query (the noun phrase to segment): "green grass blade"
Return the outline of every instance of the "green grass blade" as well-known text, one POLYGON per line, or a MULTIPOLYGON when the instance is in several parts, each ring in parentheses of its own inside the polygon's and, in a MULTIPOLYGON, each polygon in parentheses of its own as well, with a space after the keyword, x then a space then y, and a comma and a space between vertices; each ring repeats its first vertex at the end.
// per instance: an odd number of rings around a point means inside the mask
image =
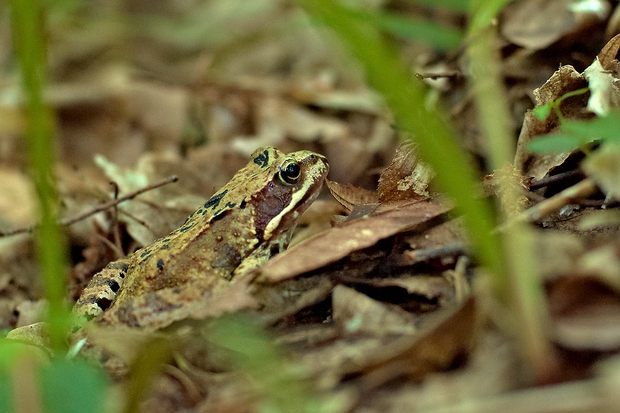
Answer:
POLYGON ((503 273, 504 266, 502 251, 496 236, 491 232, 495 224, 491 206, 480 198, 475 186, 476 174, 469 160, 464 155, 454 140, 453 133, 439 114, 423 105, 425 90, 423 83, 413 78, 408 68, 404 66, 393 49, 383 42, 373 26, 356 18, 351 11, 334 1, 318 0, 299 0, 298 2, 309 14, 332 29, 362 64, 366 72, 368 83, 383 96, 395 115, 399 126, 404 130, 413 134, 420 154, 435 170, 437 183, 455 202, 459 211, 464 213, 466 225, 480 259, 490 270, 497 274, 503 273))
POLYGON ((468 11, 469 0, 407 0, 413 3, 424 5, 441 7, 452 10, 457 11, 468 11))
POLYGON ((51 324, 51 346, 59 350, 65 347, 64 336, 67 310, 64 305, 65 291, 64 283, 65 259, 64 243, 59 229, 56 223, 56 213, 58 202, 53 171, 55 147, 53 143, 53 128, 52 113, 45 103, 43 97, 45 73, 45 59, 43 11, 38 0, 11 0, 11 22, 15 48, 20 65, 25 102, 27 125, 28 148, 31 174, 39 200, 40 225, 36 232, 37 249, 40 268, 44 278, 45 293, 49 303, 49 320, 51 324))
MULTIPOLYGON (((507 271, 496 275, 495 284, 498 290, 496 294, 510 309, 516 325, 513 332, 517 335, 523 357, 529 361, 531 369, 541 382, 545 382, 552 374, 555 367, 552 349, 547 339, 548 315, 545 305, 545 297, 533 255, 533 241, 529 230, 524 223, 515 223, 506 229, 502 235, 507 271)), ((505 166, 512 168, 511 163, 515 150, 515 141, 511 131, 511 119, 500 66, 500 55, 497 46, 497 25, 493 24, 495 15, 504 1, 474 0, 472 4, 472 11, 468 52, 477 108, 480 122, 488 143, 488 157, 492 168, 504 170, 505 166)), ((519 194, 511 183, 510 178, 499 179, 502 205, 513 207, 519 205, 519 194)), ((510 218, 509 211, 500 211, 505 220, 510 218)))
POLYGON ((434 23, 422 20, 402 17, 398 15, 389 13, 379 13, 359 12, 358 17, 388 32, 400 37, 425 42, 439 50, 448 50, 458 48, 462 43, 464 37, 462 33, 458 31, 440 26, 434 23))

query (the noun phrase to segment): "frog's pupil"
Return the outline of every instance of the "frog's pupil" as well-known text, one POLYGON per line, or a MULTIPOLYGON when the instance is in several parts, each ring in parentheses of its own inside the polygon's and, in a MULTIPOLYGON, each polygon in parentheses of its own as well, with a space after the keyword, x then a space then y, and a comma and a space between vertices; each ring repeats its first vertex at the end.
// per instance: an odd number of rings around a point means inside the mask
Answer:
POLYGON ((289 164, 286 169, 287 174, 291 177, 298 177, 300 172, 300 169, 298 164, 294 163, 290 164, 289 164))

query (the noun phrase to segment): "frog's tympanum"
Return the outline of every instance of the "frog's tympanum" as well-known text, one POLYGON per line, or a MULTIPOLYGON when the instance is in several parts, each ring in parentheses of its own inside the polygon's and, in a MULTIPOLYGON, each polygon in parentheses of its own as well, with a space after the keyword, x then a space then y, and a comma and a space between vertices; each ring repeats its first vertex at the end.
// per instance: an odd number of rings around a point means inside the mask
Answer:
MULTIPOLYGON (((80 327, 88 320, 119 307, 149 306, 148 294, 170 291, 177 292, 190 283, 211 278, 224 282, 256 267, 287 247, 293 229, 299 216, 316 198, 325 180, 329 166, 323 156, 309 151, 299 151, 287 155, 271 147, 263 147, 253 153, 248 164, 203 205, 191 214, 181 226, 170 234, 120 260, 113 262, 93 277, 75 305, 76 327, 80 327)), ((146 312, 149 308, 140 308, 146 312)))

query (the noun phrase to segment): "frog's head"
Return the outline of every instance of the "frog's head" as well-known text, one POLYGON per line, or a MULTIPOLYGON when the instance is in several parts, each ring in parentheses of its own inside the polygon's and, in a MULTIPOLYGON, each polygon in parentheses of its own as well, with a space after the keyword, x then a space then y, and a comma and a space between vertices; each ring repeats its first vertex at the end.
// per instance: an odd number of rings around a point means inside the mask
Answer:
POLYGON ((326 178, 329 168, 326 158, 316 153, 308 151, 298 151, 286 155, 272 147, 263 147, 254 152, 251 157, 251 162, 253 167, 259 166, 260 170, 256 177, 265 181, 259 191, 255 192, 252 199, 256 212, 255 220, 257 232, 262 232, 262 239, 266 241, 271 240, 281 235, 290 233, 294 227, 298 218, 317 197, 326 178))

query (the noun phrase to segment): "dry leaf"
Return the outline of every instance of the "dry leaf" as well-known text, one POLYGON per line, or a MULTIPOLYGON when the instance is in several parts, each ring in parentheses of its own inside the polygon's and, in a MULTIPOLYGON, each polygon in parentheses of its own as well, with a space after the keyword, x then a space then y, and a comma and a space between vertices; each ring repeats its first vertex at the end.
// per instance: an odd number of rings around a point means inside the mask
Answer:
POLYGON ((429 165, 421 160, 415 150, 415 146, 410 143, 403 143, 397 149, 396 153, 392 162, 381 175, 378 186, 379 199, 380 203, 413 199, 429 198, 428 186, 435 174, 429 165))
POLYGON ((9 222, 12 228, 35 224, 37 218, 34 186, 29 178, 24 174, 17 170, 3 167, 0 170, 0 193, 10 194, 10 197, 0 197, 0 219, 1 229, 10 229, 7 224, 9 222))
POLYGON ((47 300, 42 299, 36 301, 26 300, 17 305, 15 310, 18 314, 18 319, 15 327, 20 327, 34 324, 43 321, 47 313, 48 305, 47 300))
POLYGON ((377 288, 393 288, 395 287, 404 289, 408 294, 423 297, 429 300, 439 300, 441 303, 450 301, 454 296, 454 285, 444 277, 438 276, 418 275, 408 276, 395 278, 375 279, 368 280, 369 284, 377 288))
POLYGON ((23 326, 13 329, 7 334, 6 339, 19 341, 20 342, 29 344, 38 348, 37 355, 41 356, 43 360, 48 360, 52 353, 50 349, 49 330, 48 332, 49 326, 46 322, 39 322, 37 323, 23 326))
POLYGON ((413 334, 416 330, 416 317, 395 305, 377 301, 351 288, 339 285, 334 288, 332 295, 332 309, 334 321, 346 335, 364 334, 379 337, 395 334, 413 334))
POLYGON ((620 295, 609 287, 592 277, 564 277, 551 283, 548 287, 548 298, 553 320, 552 332, 554 341, 566 348, 577 350, 602 351, 612 351, 620 348, 620 295))
POLYGON ((351 184, 343 185, 333 181, 327 180, 326 184, 334 198, 349 211, 352 211, 356 205, 365 204, 376 204, 378 201, 378 197, 376 193, 362 188, 352 186, 351 184))
POLYGON ((582 164, 583 169, 597 184, 606 194, 607 196, 616 200, 620 200, 620 144, 611 142, 606 142, 601 148, 584 160, 582 164))
POLYGON ((620 246, 617 236, 610 242, 600 246, 580 256, 575 269, 580 274, 595 276, 601 282, 606 284, 620 294, 620 246))
POLYGON ((467 243, 466 234, 462 218, 451 219, 436 226, 423 233, 407 235, 405 240, 412 250, 424 249, 427 250, 458 245, 462 245, 467 243))
POLYGON ((261 269, 260 280, 267 282, 278 282, 321 267, 339 260, 345 257, 352 252, 372 246, 380 240, 404 231, 411 231, 417 228, 422 224, 447 212, 448 208, 425 201, 417 201, 398 205, 392 209, 379 212, 372 216, 348 221, 341 225, 323 233, 319 234, 275 257, 264 265, 261 269))
MULTIPOLYGON (((538 136, 548 134, 556 130, 559 124, 558 118, 553 112, 543 121, 538 120, 532 112, 527 111, 518 140, 514 163, 515 168, 525 176, 532 177, 537 180, 541 179, 556 167, 560 165, 569 157, 570 153, 550 154, 530 154, 527 145, 538 136)), ((571 66, 561 66, 544 85, 534 91, 538 105, 544 105, 557 99, 569 92, 583 88, 587 86, 585 79, 571 66)), ((585 113, 587 95, 579 95, 564 100, 560 108, 563 115, 566 119, 585 119, 593 117, 585 113)))
POLYGON ((583 255, 585 248, 580 238, 576 235, 553 230, 540 230, 533 233, 533 250, 538 266, 537 271, 542 280, 552 280, 565 275, 577 268, 580 257, 583 255))
POLYGON ((610 11, 609 5, 606 1, 598 0, 586 2, 588 7, 580 7, 579 3, 572 0, 526 0, 513 3, 504 8, 502 13, 503 19, 501 30, 502 35, 515 44, 533 50, 539 50, 547 47, 569 33, 576 32, 606 18, 610 11))
POLYGON ((362 371, 361 383, 363 388, 367 389, 374 388, 395 378, 405 376, 414 381, 420 381, 429 373, 447 370, 466 360, 473 344, 474 330, 476 315, 476 307, 473 299, 469 299, 461 306, 442 310, 424 320, 421 327, 414 337, 404 336, 384 345, 381 351, 373 354, 364 361, 362 365, 349 366, 349 374, 355 371, 362 371))
POLYGON ((615 59, 607 63, 607 67, 603 67, 601 62, 597 59, 586 69, 583 74, 588 83, 590 91, 590 96, 587 107, 587 109, 600 116, 606 116, 613 108, 617 108, 620 104, 620 90, 618 86, 618 76, 620 73, 620 63, 615 59))
POLYGON ((598 55, 597 59, 600 63, 604 69, 608 69, 608 65, 614 60, 616 60, 618 53, 620 49, 620 34, 617 34, 611 39, 606 44, 598 55))

